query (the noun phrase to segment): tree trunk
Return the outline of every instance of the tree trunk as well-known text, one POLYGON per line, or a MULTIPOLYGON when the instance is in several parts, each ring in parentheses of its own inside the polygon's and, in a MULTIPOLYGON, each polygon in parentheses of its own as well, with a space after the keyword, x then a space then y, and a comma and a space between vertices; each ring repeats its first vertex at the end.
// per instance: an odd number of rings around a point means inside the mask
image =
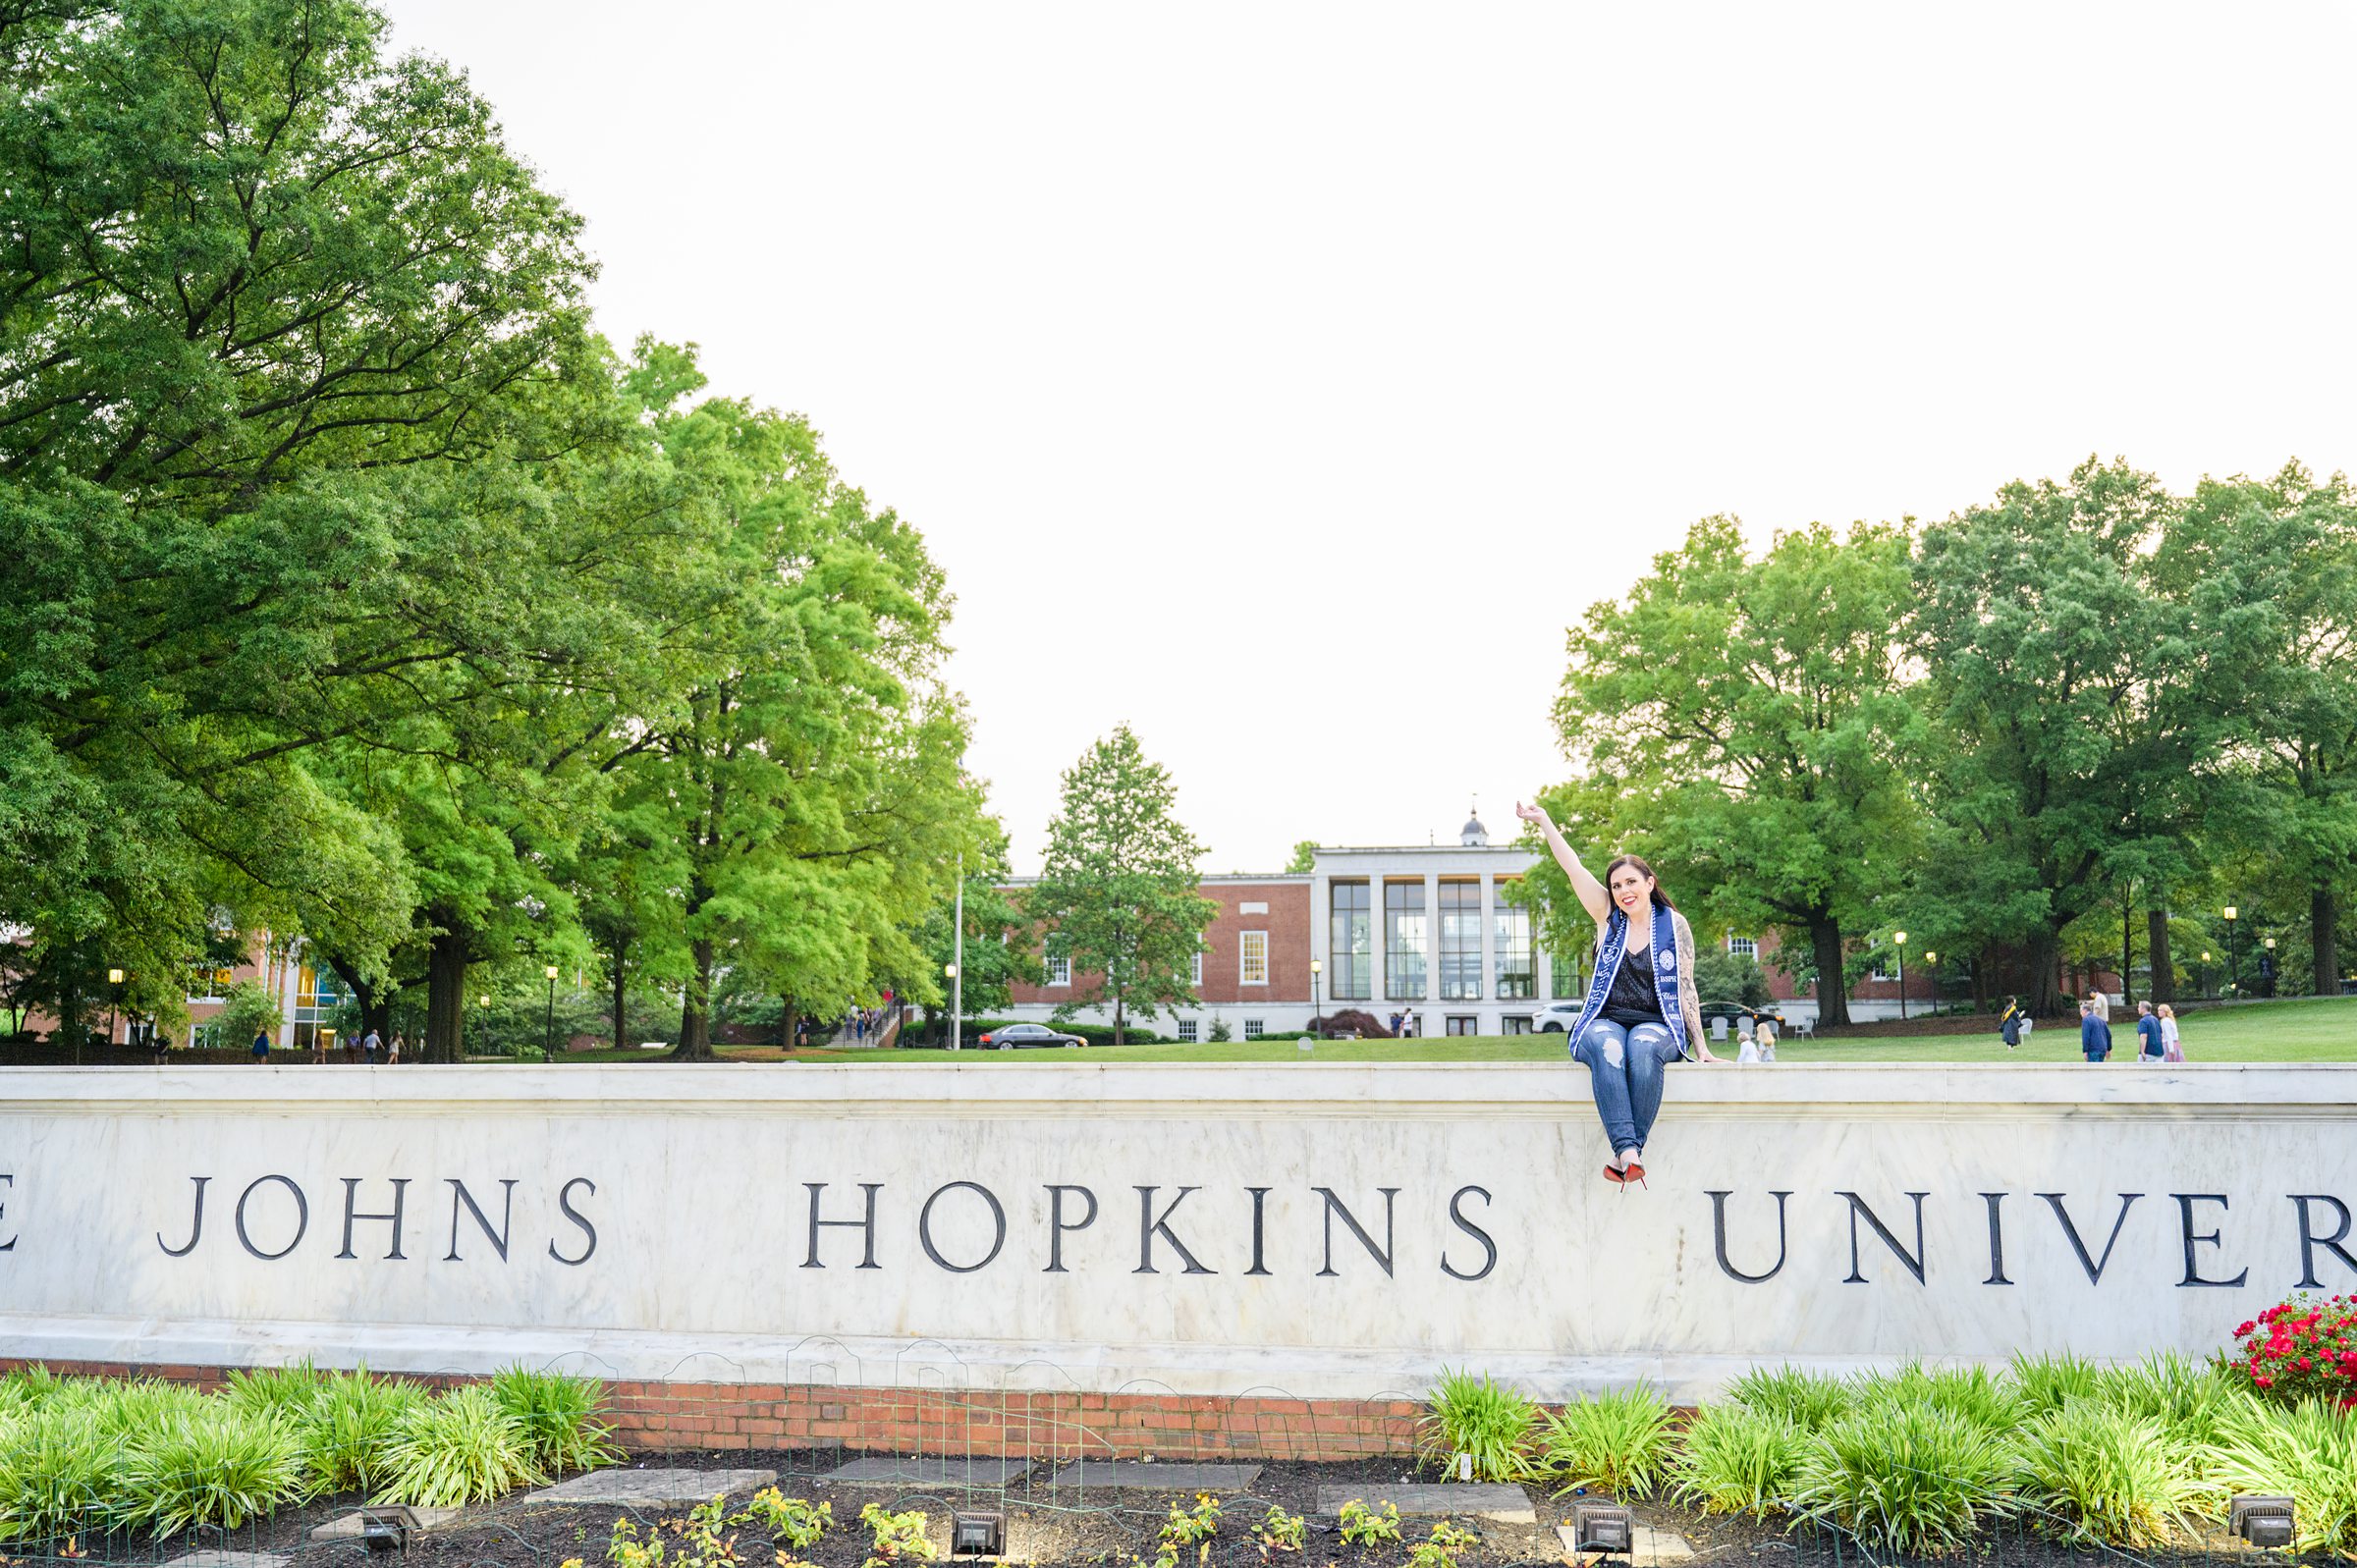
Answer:
POLYGON ((1115 1004, 1114 1029, 1114 1043, 1117 1047, 1125 1044, 1125 1016, 1123 999, 1117 994, 1115 1004))
POLYGON ((2027 944, 2028 973, 2023 995, 2033 1015, 2042 1018, 2052 1018, 2059 1015, 2060 943, 2058 928, 2038 933, 2027 944))
POLYGON ((466 979, 468 962, 465 936, 455 931, 443 931, 431 939, 428 956, 428 995, 427 1023, 422 1057, 426 1062, 454 1063, 462 1060, 466 979))
POLYGON ((782 998, 779 1044, 782 1049, 792 1049, 796 1039, 800 1015, 798 1004, 794 998, 782 998))
POLYGON ((1846 1025, 1851 1021, 1848 1011, 1842 965, 1843 958, 1841 933, 1837 922, 1829 917, 1810 921, 1809 929, 1817 975, 1818 1026, 1846 1025))
POLYGON ((2311 900, 2312 953, 2312 994, 2322 996, 2338 995, 2339 987, 2336 937, 2337 901, 2330 886, 2320 885, 2312 889, 2311 900))
POLYGON ((674 1059, 707 1061, 716 1059, 711 1041, 709 1012, 715 946, 709 939, 692 943, 693 972, 684 996, 681 1037, 673 1055, 674 1059))
POLYGON ((2122 962, 2120 973, 2123 1005, 2133 1008, 2135 1001, 2132 980, 2133 944, 2133 883, 2129 882, 2123 890, 2122 962))
POLYGON ((611 1023, 613 1048, 617 1050, 628 1049, 626 1000, 627 995, 627 937, 617 937, 611 946, 612 963, 611 1023))
POLYGON ((2157 890, 2147 915, 2148 957, 2152 972, 2150 996, 2156 1004, 2176 1002, 2176 997, 2166 910, 2157 890))

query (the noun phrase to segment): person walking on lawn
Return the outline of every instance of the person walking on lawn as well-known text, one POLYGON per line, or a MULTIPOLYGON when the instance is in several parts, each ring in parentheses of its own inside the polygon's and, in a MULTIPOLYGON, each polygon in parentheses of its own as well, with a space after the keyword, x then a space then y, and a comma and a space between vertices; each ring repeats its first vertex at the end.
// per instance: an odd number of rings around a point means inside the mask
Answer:
POLYGON ((2080 1001, 2082 1045, 2083 1054, 2090 1065, 2108 1060, 2112 1042, 2108 1023, 2098 1014, 2095 1001, 2091 999, 2080 1001))
POLYGON ((2009 996, 2001 1017, 2000 1034, 2009 1052, 2017 1049, 2020 1042, 2021 1024, 2021 1010, 2018 998, 2009 996))
POLYGON ((2155 1013, 2154 1004, 2148 1000, 2140 1000, 2137 1004, 2139 1014, 2137 1028, 2140 1060, 2157 1063, 2164 1059, 2165 1053, 2165 1033, 2161 1020, 2155 1013))
POLYGON ((2164 1047, 2163 1060, 2167 1063, 2182 1063, 2185 1059, 2180 1041, 2178 1021, 2170 1004, 2163 1002, 2158 1009, 2162 1031, 2164 1047))
POLYGON ((1616 1186, 1645 1179, 1644 1147, 1662 1101, 1664 1066, 1690 1054, 1703 1063, 1717 1063, 1704 1035, 1692 978, 1695 945, 1689 924, 1674 908, 1646 861, 1625 853, 1610 861, 1603 882, 1587 871, 1542 806, 1516 804, 1516 815, 1537 828, 1598 929, 1595 974, 1585 1005, 1569 1035, 1570 1054, 1590 1069, 1595 1105, 1613 1152, 1602 1172, 1616 1186))

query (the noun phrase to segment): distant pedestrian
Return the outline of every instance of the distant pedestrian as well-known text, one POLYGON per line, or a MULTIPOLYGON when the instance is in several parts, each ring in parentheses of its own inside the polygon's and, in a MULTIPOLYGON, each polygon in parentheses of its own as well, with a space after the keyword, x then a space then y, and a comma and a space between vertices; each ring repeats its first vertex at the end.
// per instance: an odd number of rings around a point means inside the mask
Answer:
POLYGON ((2165 1053, 2165 1035, 2160 1019, 2155 1015, 2153 1003, 2149 1000, 2140 1000, 2137 1005, 2139 1015, 2136 1027, 2141 1060, 2156 1063, 2162 1061, 2165 1053))
POLYGON ((2181 1063, 2185 1060, 2180 1043, 2178 1023, 2171 1004, 2162 1003, 2158 1009, 2164 1046, 2163 1060, 2166 1063, 2181 1063))
POLYGON ((2110 1014, 2110 1000, 2109 994, 2097 989, 2091 993, 2089 999, 2094 1004, 2097 1017, 2105 1023, 2108 1030, 2110 1014))
POLYGON ((1738 1020, 1736 1038, 1738 1047, 1736 1060, 1738 1064, 1757 1064, 1761 1059, 1754 1026, 1749 1019, 1738 1020))
POLYGON ((249 1050, 253 1058, 259 1061, 267 1061, 270 1051, 270 1043, 266 1032, 258 1031, 249 1050))
POLYGON ((371 1027, 360 1042, 364 1059, 370 1064, 376 1064, 383 1048, 383 1044, 378 1032, 371 1027))
POLYGON ((405 1035, 398 1029, 387 1047, 387 1064, 399 1064, 406 1045, 405 1035))
POLYGON ((2111 1038, 2108 1022, 2099 1015, 2094 1000, 2091 998, 2080 1002, 2082 1051, 2086 1060, 2092 1064, 2107 1061, 2111 1048, 2111 1038))
POLYGON ((1763 1016, 1758 1019, 1754 1032, 1759 1061, 1766 1065, 1776 1063, 1777 1020, 1772 1017, 1763 1016))
POLYGON ((2017 997, 2008 996, 2001 1017, 2000 1034, 2008 1051, 2016 1050, 2020 1043, 2022 1027, 2022 1013, 2017 997))

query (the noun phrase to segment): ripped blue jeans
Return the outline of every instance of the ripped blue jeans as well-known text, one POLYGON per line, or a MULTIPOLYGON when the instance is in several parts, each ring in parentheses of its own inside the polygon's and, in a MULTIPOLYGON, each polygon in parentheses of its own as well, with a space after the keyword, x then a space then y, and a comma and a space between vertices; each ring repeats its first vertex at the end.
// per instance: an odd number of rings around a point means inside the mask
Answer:
POLYGON ((1614 1153, 1642 1149, 1662 1103, 1665 1065, 1681 1055, 1668 1026, 1649 1022, 1627 1027, 1598 1016, 1571 1049, 1571 1054, 1590 1068, 1594 1102, 1614 1153))

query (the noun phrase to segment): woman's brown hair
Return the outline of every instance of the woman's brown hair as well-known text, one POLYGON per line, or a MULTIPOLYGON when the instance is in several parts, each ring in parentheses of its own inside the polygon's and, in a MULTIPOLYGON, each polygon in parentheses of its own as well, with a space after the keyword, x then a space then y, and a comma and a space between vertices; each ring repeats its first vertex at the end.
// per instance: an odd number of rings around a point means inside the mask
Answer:
POLYGON ((1604 880, 1608 894, 1614 874, 1622 866, 1631 867, 1653 882, 1651 900, 1657 907, 1674 910, 1674 905, 1663 889, 1651 865, 1641 857, 1633 854, 1623 853, 1608 863, 1604 880))

